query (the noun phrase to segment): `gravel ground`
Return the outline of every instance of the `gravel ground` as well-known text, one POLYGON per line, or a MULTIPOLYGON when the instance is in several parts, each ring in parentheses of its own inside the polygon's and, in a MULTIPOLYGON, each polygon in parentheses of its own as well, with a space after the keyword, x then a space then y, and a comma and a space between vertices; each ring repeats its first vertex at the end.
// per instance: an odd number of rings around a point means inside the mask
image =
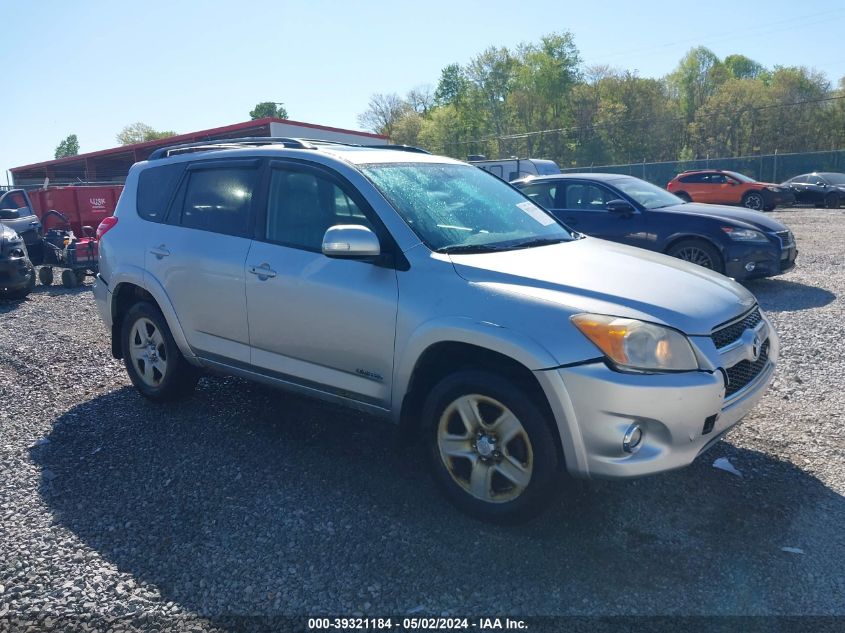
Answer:
POLYGON ((435 491, 418 454, 401 446, 396 431, 384 423, 232 378, 205 378, 193 398, 162 407, 144 400, 131 389, 121 362, 111 359, 89 286, 74 290, 40 287, 24 302, 0 305, 0 630, 31 624, 42 630, 70 620, 77 625, 107 617, 140 630, 172 625, 199 630, 226 629, 233 615, 330 614, 624 615, 845 615, 845 412, 843 347, 845 211, 797 209, 772 214, 795 230, 800 250, 799 268, 779 278, 749 284, 782 335, 782 359, 773 387, 745 423, 687 470, 636 481, 579 483, 540 519, 519 528, 501 528, 480 524, 459 514, 435 491), (720 457, 729 458, 742 477, 712 467, 720 457))

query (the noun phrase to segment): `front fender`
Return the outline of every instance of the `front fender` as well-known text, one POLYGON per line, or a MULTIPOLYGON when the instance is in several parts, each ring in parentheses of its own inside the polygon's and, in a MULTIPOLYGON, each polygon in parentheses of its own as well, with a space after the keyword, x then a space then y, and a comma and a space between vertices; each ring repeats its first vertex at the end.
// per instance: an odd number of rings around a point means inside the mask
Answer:
MULTIPOLYGON (((558 363, 550 351, 533 338, 523 333, 488 322, 480 321, 465 317, 443 317, 429 320, 419 325, 409 336, 401 350, 397 349, 393 385, 392 402, 401 403, 408 389, 413 371, 417 362, 428 348, 437 343, 452 342, 469 344, 505 355, 533 371, 557 366, 558 363)), ((397 421, 402 407, 395 405, 393 413, 397 421)))

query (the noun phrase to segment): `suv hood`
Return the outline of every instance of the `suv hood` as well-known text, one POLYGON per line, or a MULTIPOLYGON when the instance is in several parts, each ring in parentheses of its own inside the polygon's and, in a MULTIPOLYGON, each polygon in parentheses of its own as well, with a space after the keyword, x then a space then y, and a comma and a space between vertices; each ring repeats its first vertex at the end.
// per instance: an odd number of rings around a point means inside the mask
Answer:
POLYGON ((720 220, 726 220, 743 225, 743 228, 751 227, 769 232, 787 231, 787 227, 757 211, 748 211, 729 206, 698 203, 693 202, 655 209, 654 211, 665 211, 674 213, 708 217, 720 220))
POLYGON ((586 237, 575 241, 540 247, 492 253, 449 255, 456 272, 467 281, 484 285, 494 292, 504 292, 555 303, 571 312, 591 312, 638 319, 663 324, 680 330, 689 335, 709 335, 714 327, 744 313, 756 303, 752 294, 731 279, 693 264, 657 253, 594 238, 586 237))

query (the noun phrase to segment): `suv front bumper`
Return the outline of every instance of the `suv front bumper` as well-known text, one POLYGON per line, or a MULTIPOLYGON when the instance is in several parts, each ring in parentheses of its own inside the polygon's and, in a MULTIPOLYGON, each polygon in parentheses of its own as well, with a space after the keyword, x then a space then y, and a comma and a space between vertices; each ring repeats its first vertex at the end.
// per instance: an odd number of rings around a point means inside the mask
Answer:
POLYGON ((578 477, 625 478, 644 476, 687 466, 739 422, 761 399, 773 376, 778 355, 778 337, 772 331, 768 361, 753 380, 729 398, 725 398, 726 386, 722 371, 699 371, 669 374, 624 373, 611 369, 602 361, 570 367, 535 372, 550 400, 564 445, 564 452, 570 474, 578 477), (640 446, 633 454, 623 450, 623 436, 633 424, 639 425, 644 434, 640 446))

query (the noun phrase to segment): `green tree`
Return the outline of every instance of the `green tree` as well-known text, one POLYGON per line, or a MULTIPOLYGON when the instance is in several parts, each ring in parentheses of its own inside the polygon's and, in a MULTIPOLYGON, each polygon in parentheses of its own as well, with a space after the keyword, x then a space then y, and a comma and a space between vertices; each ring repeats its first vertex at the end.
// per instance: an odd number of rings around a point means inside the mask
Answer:
POLYGON ((451 64, 442 69, 440 79, 434 94, 435 102, 438 106, 449 105, 456 105, 463 101, 468 91, 469 83, 464 70, 459 64, 451 64))
POLYGON ((741 54, 734 54, 726 57, 723 62, 724 66, 731 76, 738 79, 755 79, 762 76, 767 72, 765 67, 757 62, 741 54))
POLYGON ((288 113, 283 103, 271 102, 259 102, 249 114, 251 119, 253 120, 265 118, 275 118, 288 119, 288 113))
POLYGON ((71 134, 59 143, 55 150, 54 155, 55 159, 78 155, 79 151, 79 144, 77 135, 71 134))
POLYGON ((117 134, 116 139, 121 145, 125 145, 144 142, 166 138, 177 135, 175 131, 159 131, 142 122, 137 122, 126 126, 117 134))
POLYGON ((706 99, 715 92, 718 86, 728 78, 728 72, 715 53, 705 47, 697 47, 692 49, 683 57, 678 66, 667 78, 667 83, 673 93, 674 98, 678 100, 681 112, 688 122, 692 121, 698 108, 702 106, 706 99))

